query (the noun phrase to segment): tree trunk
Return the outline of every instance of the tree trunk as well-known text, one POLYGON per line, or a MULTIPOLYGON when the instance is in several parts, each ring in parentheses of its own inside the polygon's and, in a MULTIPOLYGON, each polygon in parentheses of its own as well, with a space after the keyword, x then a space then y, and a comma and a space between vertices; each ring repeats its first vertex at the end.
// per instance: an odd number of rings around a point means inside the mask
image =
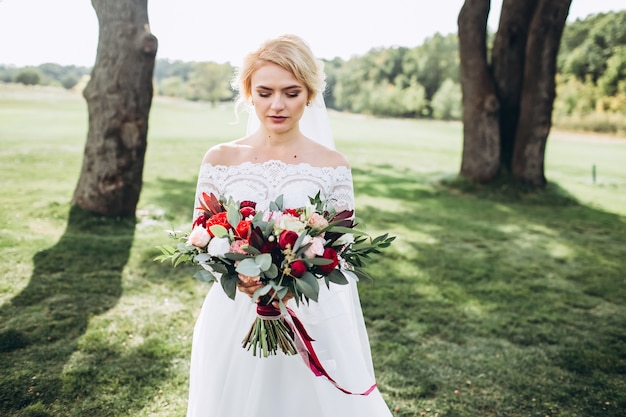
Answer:
POLYGON ((153 93, 152 79, 158 40, 150 33, 147 10, 147 0, 91 0, 99 21, 99 37, 96 61, 89 81, 83 93, 88 105, 89 115, 89 128, 81 173, 71 204, 88 211, 108 216, 134 216, 142 185, 144 159, 147 142, 148 119, 153 93))
POLYGON ((487 34, 486 27, 490 4, 490 0, 466 0, 458 17, 460 58, 460 75, 462 90, 464 136, 461 175, 479 182, 489 182, 498 176, 500 165, 500 155, 499 100, 497 96, 494 82, 487 61, 486 40, 487 34))
POLYGON ((544 163, 546 142, 550 130, 555 91, 556 57, 571 0, 504 0, 498 31, 495 38, 490 65, 486 53, 486 22, 490 6, 490 0, 466 0, 460 12, 458 21, 463 99, 464 146, 462 158, 461 175, 477 182, 489 182, 502 173, 511 173, 518 182, 534 186, 545 186, 544 163))
POLYGON ((525 65, 527 39, 531 22, 538 0, 504 0, 500 17, 499 27, 495 37, 492 53, 492 65, 497 94, 500 100, 500 121, 499 119, 501 148, 500 159, 502 169, 511 173, 513 152, 518 123, 525 65))
POLYGON ((556 61, 562 33, 572 0, 540 0, 531 23, 526 51, 526 64, 524 74, 523 87, 519 117, 519 123, 516 134, 512 168, 513 175, 519 182, 534 186, 542 186, 546 184, 544 169, 545 149, 548 135, 550 131, 552 112, 555 95, 555 87, 556 61))

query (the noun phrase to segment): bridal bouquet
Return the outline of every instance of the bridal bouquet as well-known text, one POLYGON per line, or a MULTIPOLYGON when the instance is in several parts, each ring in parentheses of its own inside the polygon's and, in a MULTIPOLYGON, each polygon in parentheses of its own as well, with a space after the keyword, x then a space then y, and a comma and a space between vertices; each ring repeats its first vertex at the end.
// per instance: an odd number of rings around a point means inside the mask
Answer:
POLYGON ((203 193, 199 200, 200 215, 194 220, 191 232, 187 234, 169 232, 179 242, 176 246, 166 245, 158 247, 163 253, 154 259, 162 262, 168 260, 175 266, 186 263, 196 263, 204 268, 193 276, 205 282, 218 281, 227 295, 234 300, 237 285, 243 283, 242 279, 260 284, 253 297, 257 304, 258 316, 242 343, 245 348, 266 357, 280 350, 287 354, 296 354, 302 348, 296 344, 295 330, 305 339, 309 338, 305 331, 295 329, 300 325, 286 322, 285 317, 292 317, 297 323, 297 318, 286 306, 284 300, 293 296, 296 303, 317 301, 320 282, 342 284, 349 283, 339 269, 352 271, 360 278, 371 278, 363 269, 366 259, 389 245, 395 238, 386 234, 373 238, 355 229, 358 223, 351 210, 337 212, 320 199, 319 193, 310 199, 310 205, 298 208, 284 208, 282 196, 270 203, 268 210, 257 210, 254 201, 236 201, 212 194, 203 193))

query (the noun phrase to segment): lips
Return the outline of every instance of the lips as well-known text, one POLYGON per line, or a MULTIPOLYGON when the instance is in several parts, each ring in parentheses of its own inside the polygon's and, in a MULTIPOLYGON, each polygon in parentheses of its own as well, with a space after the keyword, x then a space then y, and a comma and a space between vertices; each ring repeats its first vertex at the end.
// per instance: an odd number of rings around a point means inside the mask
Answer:
POLYGON ((288 118, 284 116, 268 116, 270 120, 274 121, 275 122, 282 122, 288 118))

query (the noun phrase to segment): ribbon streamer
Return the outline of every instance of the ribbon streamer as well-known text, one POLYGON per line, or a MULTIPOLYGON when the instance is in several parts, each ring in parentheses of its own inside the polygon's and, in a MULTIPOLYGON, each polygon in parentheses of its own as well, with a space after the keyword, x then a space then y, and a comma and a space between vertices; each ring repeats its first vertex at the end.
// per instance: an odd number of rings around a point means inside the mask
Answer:
MULTIPOLYGON (((307 332, 303 324, 296 315, 294 311, 287 307, 289 318, 287 321, 294 335, 294 341, 299 352, 304 361, 316 376, 324 376, 338 389, 346 394, 355 395, 368 396, 377 386, 377 382, 365 391, 360 393, 355 393, 348 390, 339 385, 328 373, 322 365, 316 353, 312 344, 314 340, 307 332)), ((283 313, 272 305, 257 305, 257 314, 262 318, 275 319, 283 313)))

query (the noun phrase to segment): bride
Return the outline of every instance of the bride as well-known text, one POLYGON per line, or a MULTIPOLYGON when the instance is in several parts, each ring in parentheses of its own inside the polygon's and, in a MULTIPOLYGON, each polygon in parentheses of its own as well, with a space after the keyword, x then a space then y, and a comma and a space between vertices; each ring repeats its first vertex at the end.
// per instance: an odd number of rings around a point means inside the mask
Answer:
MULTIPOLYGON (((241 343, 256 315, 256 308, 250 297, 259 285, 243 276, 235 301, 226 296, 220 285, 213 285, 206 298, 195 327, 191 357, 188 417, 387 417, 392 416, 375 384, 373 365, 354 275, 346 271, 349 285, 320 285, 319 301, 297 306, 291 299, 287 304, 296 314, 314 340, 313 346, 324 368, 341 389, 324 376, 316 376, 299 356, 279 355, 261 358, 242 348, 241 343)), ((283 194, 285 208, 306 206, 310 196, 320 195, 338 209, 354 209, 351 171, 347 159, 334 149, 322 96, 325 83, 322 67, 303 40, 293 35, 285 35, 268 41, 246 57, 236 76, 240 98, 254 109, 248 135, 243 138, 213 147, 205 155, 200 168, 196 198, 203 193, 230 196, 239 201, 250 200, 257 202, 258 209, 283 194)))

